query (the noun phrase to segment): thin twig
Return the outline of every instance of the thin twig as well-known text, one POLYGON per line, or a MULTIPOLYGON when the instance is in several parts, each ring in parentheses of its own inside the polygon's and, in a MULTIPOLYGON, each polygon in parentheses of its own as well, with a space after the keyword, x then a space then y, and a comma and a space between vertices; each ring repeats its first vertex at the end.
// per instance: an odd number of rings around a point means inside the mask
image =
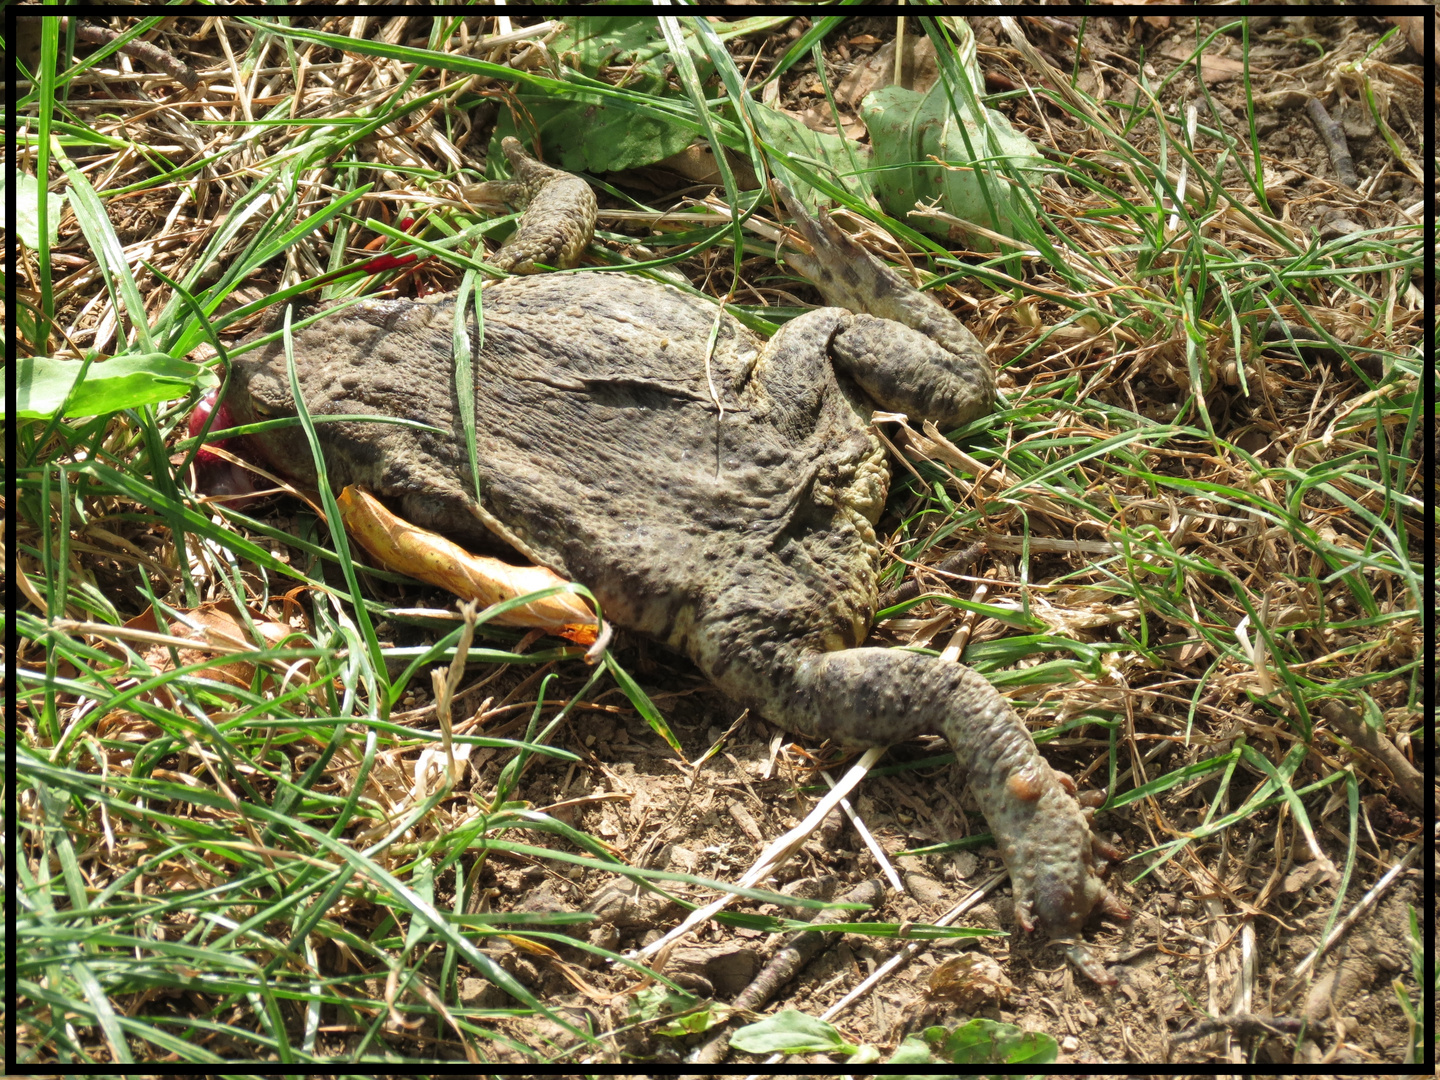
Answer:
MULTIPOLYGON (((189 90, 197 89, 200 80, 196 72, 181 60, 151 43, 137 39, 121 45, 118 51, 135 57, 151 67, 169 75, 189 90)), ((96 25, 76 21, 75 32, 77 41, 104 45, 110 43, 120 36, 118 32, 96 25)))
POLYGON ((1359 713, 1336 698, 1321 702, 1315 711, 1336 726, 1346 739, 1380 763, 1391 775, 1398 791, 1412 806, 1421 807, 1424 803, 1423 775, 1384 734, 1370 729, 1359 713))
POLYGON ((1305 978, 1320 958, 1370 910, 1398 879, 1419 858, 1420 846, 1415 844, 1407 853, 1402 860, 1389 870, 1357 904, 1354 908, 1331 932, 1322 943, 1302 960, 1295 970, 1291 982, 1274 1000, 1275 1007, 1283 1006, 1303 988, 1305 978))
MULTIPOLYGON (((786 937, 771 960, 731 1004, 736 1011, 754 1011, 762 1007, 817 954, 839 936, 839 932, 825 932, 823 926, 827 923, 855 921, 858 913, 851 910, 823 910, 813 921, 814 929, 797 931, 786 937)), ((717 1064, 723 1060, 730 1044, 730 1031, 727 1026, 690 1055, 687 1064, 717 1064)), ((873 908, 881 901, 883 894, 881 883, 871 878, 839 898, 840 902, 865 904, 873 908)))
POLYGON ((1340 125, 1332 119, 1318 98, 1312 97, 1306 102, 1306 110, 1326 146, 1340 182, 1351 189, 1357 186, 1358 178, 1345 135, 1340 125))
POLYGON ((1297 1034, 1306 1022, 1304 1018, 1263 1016, 1249 1013, 1202 1020, 1193 1027, 1172 1037, 1170 1041, 1172 1046, 1205 1037, 1223 1030, 1228 1030, 1240 1037, 1250 1037, 1285 1034, 1297 1034))

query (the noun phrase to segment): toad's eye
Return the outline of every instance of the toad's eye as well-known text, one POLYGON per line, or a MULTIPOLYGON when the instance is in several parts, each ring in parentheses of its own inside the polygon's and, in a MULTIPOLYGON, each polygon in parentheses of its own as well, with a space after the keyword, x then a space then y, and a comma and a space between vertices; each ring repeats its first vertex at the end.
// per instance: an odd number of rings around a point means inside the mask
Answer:
POLYGON ((268 420, 276 417, 277 413, 277 409, 258 399, 252 398, 250 402, 250 409, 255 418, 261 420, 268 420))

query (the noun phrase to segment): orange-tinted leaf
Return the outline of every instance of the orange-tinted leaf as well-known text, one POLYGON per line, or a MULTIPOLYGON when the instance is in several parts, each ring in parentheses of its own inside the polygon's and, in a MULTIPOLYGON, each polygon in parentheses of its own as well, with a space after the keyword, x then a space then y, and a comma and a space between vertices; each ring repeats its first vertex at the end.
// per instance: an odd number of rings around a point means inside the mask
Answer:
MULTIPOLYGON (((567 582, 544 567, 517 567, 493 558, 475 555, 438 534, 419 528, 393 515, 376 499, 359 487, 349 486, 336 499, 347 531, 370 555, 387 567, 487 606, 567 582)), ((594 614, 578 595, 561 593, 509 611, 495 618, 499 624, 539 628, 586 645, 594 641, 598 626, 594 614)))

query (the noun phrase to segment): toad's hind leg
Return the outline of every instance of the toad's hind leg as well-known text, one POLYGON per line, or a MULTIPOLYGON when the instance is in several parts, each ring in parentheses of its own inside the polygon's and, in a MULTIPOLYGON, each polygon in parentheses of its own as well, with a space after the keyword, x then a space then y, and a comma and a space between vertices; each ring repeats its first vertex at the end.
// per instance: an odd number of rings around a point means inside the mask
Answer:
POLYGON ((1072 796, 1073 784, 1046 764, 1024 724, 1003 697, 980 674, 965 666, 896 649, 856 648, 804 655, 794 663, 788 691, 774 695, 766 717, 787 729, 859 744, 891 743, 938 731, 948 739, 965 770, 1011 876, 1015 892, 1017 921, 1027 930, 1038 924, 1054 935, 1074 937, 1097 904, 1113 914, 1122 914, 1123 906, 1109 896, 1100 876, 1107 847, 1092 835, 1087 814, 1072 796))

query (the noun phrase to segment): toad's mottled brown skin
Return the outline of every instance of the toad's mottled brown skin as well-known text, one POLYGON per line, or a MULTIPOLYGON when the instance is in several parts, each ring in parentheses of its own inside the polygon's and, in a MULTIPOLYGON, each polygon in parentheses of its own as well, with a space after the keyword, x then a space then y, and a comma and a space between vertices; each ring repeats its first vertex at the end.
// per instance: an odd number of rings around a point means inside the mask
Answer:
MULTIPOLYGON (((823 214, 817 224, 786 198, 814 252, 789 258, 833 304, 791 320, 767 343, 706 300, 636 276, 597 273, 508 278, 484 289, 484 346, 472 362, 481 502, 477 504, 458 416, 452 355, 453 297, 359 303, 298 332, 293 342, 298 379, 311 414, 381 414, 432 424, 442 435, 382 423, 322 422, 317 427, 332 485, 361 484, 395 503, 409 520, 464 541, 498 537, 526 557, 593 589, 609 618, 684 651, 724 693, 792 732, 854 744, 887 744, 938 731, 947 736, 965 767, 1014 881, 1018 922, 1073 937, 1097 903, 1119 913, 1099 878, 1101 846, 1064 777, 1047 766, 1018 716, 984 678, 967 667, 899 649, 860 648, 872 621, 881 556, 873 527, 884 505, 889 473, 882 447, 866 425, 874 404, 952 429, 990 410, 994 381, 982 347, 956 318, 860 248, 823 214)), ((237 422, 294 413, 280 344, 236 360, 230 402, 237 422)), ((299 426, 268 432, 259 449, 273 466, 313 484, 311 455, 299 426)), ((1077 946, 1076 958, 1097 980, 1114 981, 1077 946)))

